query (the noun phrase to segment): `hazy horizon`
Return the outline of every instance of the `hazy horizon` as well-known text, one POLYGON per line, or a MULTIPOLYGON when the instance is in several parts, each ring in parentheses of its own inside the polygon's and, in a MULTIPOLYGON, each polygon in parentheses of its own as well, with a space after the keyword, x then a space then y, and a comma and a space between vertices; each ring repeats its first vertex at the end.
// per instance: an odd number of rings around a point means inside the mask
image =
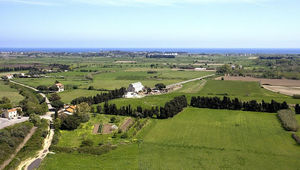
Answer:
POLYGON ((295 0, 286 1, 281 0, 168 0, 55 0, 0 0, 0 18, 2 22, 0 29, 0 48, 7 48, 300 48, 300 23, 298 22, 300 2, 295 0))

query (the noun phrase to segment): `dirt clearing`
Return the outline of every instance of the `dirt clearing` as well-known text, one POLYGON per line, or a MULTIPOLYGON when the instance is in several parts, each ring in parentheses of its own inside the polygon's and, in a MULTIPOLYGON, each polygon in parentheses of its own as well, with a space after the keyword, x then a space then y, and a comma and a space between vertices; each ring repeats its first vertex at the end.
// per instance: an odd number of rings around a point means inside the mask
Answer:
POLYGON ((95 124, 93 130, 93 134, 98 134, 99 124, 95 124))
POLYGON ((130 127, 129 126, 133 124, 133 119, 131 118, 127 118, 129 119, 126 119, 122 125, 121 124, 120 128, 123 132, 128 131, 126 130, 130 127))

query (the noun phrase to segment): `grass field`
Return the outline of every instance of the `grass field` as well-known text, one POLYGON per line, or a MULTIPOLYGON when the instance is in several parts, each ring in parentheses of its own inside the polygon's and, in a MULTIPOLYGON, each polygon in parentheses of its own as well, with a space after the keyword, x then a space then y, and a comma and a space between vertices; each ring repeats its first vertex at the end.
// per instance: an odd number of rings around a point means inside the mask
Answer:
POLYGON ((153 96, 149 96, 139 99, 127 99, 123 98, 110 101, 110 103, 114 103, 118 106, 125 106, 130 104, 134 107, 139 106, 150 108, 153 106, 163 106, 166 102, 170 100, 176 96, 182 95, 186 95, 189 103, 191 96, 210 96, 212 97, 217 96, 221 98, 225 95, 232 98, 232 99, 236 97, 240 99, 245 101, 256 100, 259 102, 262 100, 269 102, 273 99, 276 101, 281 102, 285 101, 292 104, 299 103, 299 99, 293 99, 292 97, 281 94, 275 93, 267 90, 260 87, 258 83, 254 82, 230 81, 205 80, 200 81, 196 81, 184 84, 182 88, 167 94, 153 96))
POLYGON ((40 169, 54 169, 58 167, 65 169, 74 169, 81 167, 87 169, 297 169, 300 165, 300 147, 295 145, 295 143, 289 134, 281 128, 275 114, 237 111, 186 108, 182 113, 171 119, 163 120, 152 120, 152 123, 146 127, 140 135, 143 142, 139 144, 120 146, 115 150, 102 156, 98 156, 59 153, 59 154, 48 156, 40 169))
POLYGON ((267 101, 271 101, 272 99, 279 102, 285 101, 289 103, 296 103, 300 101, 296 99, 293 99, 292 97, 269 91, 260 87, 258 82, 252 82, 232 81, 210 80, 206 83, 206 84, 204 88, 200 91, 199 95, 210 96, 218 96, 223 97, 225 93, 226 95, 230 97, 237 97, 243 100, 247 101, 252 100, 256 100, 260 101, 263 100, 267 101))
POLYGON ((62 101, 65 103, 69 103, 74 99, 78 97, 85 96, 93 96, 99 93, 101 93, 101 91, 90 90, 84 89, 78 89, 74 90, 65 90, 64 92, 60 92, 59 95, 60 96, 62 101))
POLYGON ((2 81, 0 81, 0 100, 3 97, 8 97, 11 101, 13 105, 18 105, 20 101, 24 99, 25 98, 21 95, 19 93, 16 89, 10 88, 10 86, 8 85, 4 85, 6 84, 2 81))

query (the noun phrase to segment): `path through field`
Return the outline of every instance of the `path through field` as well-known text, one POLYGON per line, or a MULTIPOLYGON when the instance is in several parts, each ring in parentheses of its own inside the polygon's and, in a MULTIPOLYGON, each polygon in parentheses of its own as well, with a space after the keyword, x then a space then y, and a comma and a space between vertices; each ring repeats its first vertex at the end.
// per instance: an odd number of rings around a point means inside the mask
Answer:
POLYGON ((32 170, 38 168, 43 159, 46 157, 49 152, 49 148, 51 144, 53 138, 54 132, 53 128, 52 130, 51 128, 50 131, 46 138, 45 138, 43 146, 43 150, 42 148, 38 153, 37 156, 28 159, 22 162, 17 168, 19 170, 24 170, 22 169, 28 170, 32 170))
POLYGON ((10 156, 8 160, 4 161, 2 165, 0 166, 0 170, 4 169, 12 160, 16 155, 24 146, 27 142, 32 136, 36 130, 38 128, 34 127, 33 127, 24 139, 22 143, 20 144, 19 145, 16 149, 15 153, 14 153, 10 156))

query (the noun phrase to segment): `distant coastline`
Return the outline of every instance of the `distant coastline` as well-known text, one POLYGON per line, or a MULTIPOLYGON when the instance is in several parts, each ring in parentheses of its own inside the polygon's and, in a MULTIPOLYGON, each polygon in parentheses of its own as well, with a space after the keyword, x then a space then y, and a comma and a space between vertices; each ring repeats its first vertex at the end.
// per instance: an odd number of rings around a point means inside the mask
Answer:
POLYGON ((138 52, 183 52, 196 54, 194 53, 216 54, 300 54, 300 48, 0 48, 0 52, 63 52, 74 53, 85 52, 83 53, 91 52, 112 51, 138 52))

